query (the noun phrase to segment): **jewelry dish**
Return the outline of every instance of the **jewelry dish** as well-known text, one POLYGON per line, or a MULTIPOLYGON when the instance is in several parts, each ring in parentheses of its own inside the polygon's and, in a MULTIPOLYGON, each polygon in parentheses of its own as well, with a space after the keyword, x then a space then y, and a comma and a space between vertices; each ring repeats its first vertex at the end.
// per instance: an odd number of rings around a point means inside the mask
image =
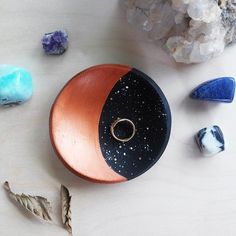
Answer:
POLYGON ((50 117, 50 133, 51 141, 55 151, 66 167, 81 177, 94 182, 105 183, 114 183, 121 182, 133 179, 141 175, 153 166, 159 159, 163 153, 168 143, 171 129, 171 114, 169 106, 164 94, 155 82, 145 74, 133 68, 123 65, 118 65, 109 64, 105 65, 100 65, 89 68, 73 77, 64 87, 57 97, 52 107, 50 117))

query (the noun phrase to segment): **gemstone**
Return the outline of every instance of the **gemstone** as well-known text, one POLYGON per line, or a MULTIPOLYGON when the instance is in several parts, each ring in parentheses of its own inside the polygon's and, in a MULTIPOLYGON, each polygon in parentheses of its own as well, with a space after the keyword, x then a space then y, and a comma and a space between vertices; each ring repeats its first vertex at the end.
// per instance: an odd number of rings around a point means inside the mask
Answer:
POLYGON ((11 105, 17 105, 22 103, 30 99, 32 95, 32 78, 29 72, 22 68, 17 67, 9 65, 0 65, 0 105, 4 106, 11 105))
POLYGON ((46 33, 42 39, 42 42, 43 48, 46 54, 51 55, 58 55, 62 54, 67 50, 68 46, 68 34, 63 30, 59 30, 54 32, 48 33, 46 33))
POLYGON ((227 45, 236 42, 236 7, 235 0, 121 0, 126 9, 128 21, 130 23, 147 33, 152 40, 158 40, 164 43, 164 47, 177 62, 186 63, 198 63, 203 62, 221 54, 227 45))
POLYGON ((234 78, 228 77, 224 77, 220 78, 208 81, 200 85, 194 90, 190 96, 194 99, 204 100, 209 101, 221 102, 230 103, 233 101, 235 92, 235 82, 234 78))
POLYGON ((208 156, 212 156, 225 150, 225 143, 223 134, 219 126, 210 126, 210 127, 204 128, 199 131, 196 136, 196 140, 200 150, 204 155, 208 156))

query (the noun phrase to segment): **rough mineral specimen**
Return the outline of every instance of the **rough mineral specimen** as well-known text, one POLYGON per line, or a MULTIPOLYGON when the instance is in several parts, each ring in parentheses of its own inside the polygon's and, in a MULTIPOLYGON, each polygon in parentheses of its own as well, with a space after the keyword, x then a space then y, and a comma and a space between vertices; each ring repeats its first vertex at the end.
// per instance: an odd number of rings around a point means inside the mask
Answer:
POLYGON ((218 126, 209 126, 211 127, 201 129, 197 134, 196 136, 196 140, 200 150, 204 155, 208 156, 212 156, 216 154, 225 150, 225 143, 223 134, 221 130, 218 126))
POLYGON ((32 78, 29 72, 22 68, 20 68, 8 65, 0 65, 0 105, 4 106, 17 105, 22 103, 26 101, 31 98, 32 94, 32 78))
POLYGON ((170 53, 177 62, 188 63, 197 63, 206 61, 218 55, 224 51, 225 46, 236 41, 236 0, 122 0, 127 10, 127 17, 129 22, 132 23, 148 33, 149 37, 154 40, 162 40, 170 53))
POLYGON ((64 31, 59 30, 59 31, 52 32, 50 33, 46 33, 42 39, 42 42, 43 48, 46 54, 51 55, 58 55, 62 54, 67 50, 68 46, 68 34, 64 31))
POLYGON ((208 81, 200 85, 194 90, 190 96, 194 99, 204 100, 208 101, 221 102, 230 103, 233 101, 235 93, 235 82, 234 78, 228 77, 224 77, 220 78, 208 81))

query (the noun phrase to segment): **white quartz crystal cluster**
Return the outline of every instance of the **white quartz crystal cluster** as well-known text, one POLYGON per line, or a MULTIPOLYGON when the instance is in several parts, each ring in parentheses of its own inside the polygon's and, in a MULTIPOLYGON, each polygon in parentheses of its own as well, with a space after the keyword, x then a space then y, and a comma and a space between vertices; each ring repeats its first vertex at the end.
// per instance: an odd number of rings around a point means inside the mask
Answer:
POLYGON ((127 10, 127 17, 129 22, 137 26, 148 33, 149 37, 154 40, 162 40, 170 53, 177 62, 188 63, 197 63, 206 61, 218 55, 224 51, 226 45, 234 41, 236 37, 236 0, 153 0, 122 0, 127 10))

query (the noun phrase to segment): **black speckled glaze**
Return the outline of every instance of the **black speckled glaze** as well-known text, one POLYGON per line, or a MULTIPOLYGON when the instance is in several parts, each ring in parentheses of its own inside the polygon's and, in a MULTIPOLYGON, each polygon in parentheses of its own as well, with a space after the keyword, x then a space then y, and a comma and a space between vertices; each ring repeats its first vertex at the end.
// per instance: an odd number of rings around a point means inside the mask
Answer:
POLYGON ((130 180, 140 175, 149 169, 158 161, 165 149, 169 139, 171 127, 171 115, 168 103, 160 88, 156 84, 156 83, 143 73, 133 68, 129 73, 123 76, 116 84, 111 91, 103 108, 100 119, 99 126, 99 137, 102 153, 108 165, 116 172, 130 180), (116 140, 112 136, 110 130, 111 124, 118 118, 126 118, 132 120, 136 127, 136 134, 129 142, 123 143, 116 140))

